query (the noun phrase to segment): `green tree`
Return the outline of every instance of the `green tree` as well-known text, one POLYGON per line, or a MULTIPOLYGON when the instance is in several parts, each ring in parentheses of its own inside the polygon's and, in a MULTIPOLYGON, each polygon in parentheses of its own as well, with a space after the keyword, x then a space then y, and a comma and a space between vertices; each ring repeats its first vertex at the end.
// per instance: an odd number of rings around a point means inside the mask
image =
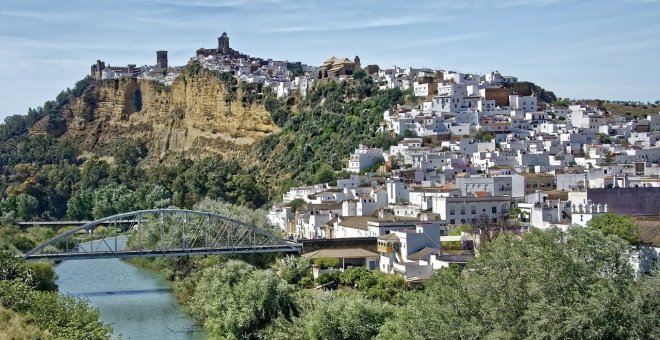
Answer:
POLYGON ((292 210, 292 212, 296 212, 300 206, 302 206, 305 202, 304 200, 300 199, 295 199, 288 203, 288 206, 290 206, 292 210))
POLYGON ((90 220, 93 218, 94 196, 92 191, 88 190, 83 190, 71 196, 67 205, 67 218, 71 220, 90 220))
POLYGON ((335 181, 336 179, 334 171, 330 165, 323 163, 318 168, 315 174, 314 173, 312 184, 326 183, 330 183, 335 181))
POLYGON ((490 134, 482 132, 483 131, 478 131, 475 135, 475 139, 480 142, 488 142, 492 141, 492 137, 490 134))
POLYGON ((290 284, 298 284, 303 278, 308 277, 311 273, 310 269, 311 269, 310 261, 306 258, 301 256, 287 256, 278 260, 273 266, 273 270, 277 273, 278 277, 290 284))
POLYGON ((606 150, 603 156, 603 165, 609 166, 615 163, 615 157, 613 153, 609 150, 606 150))
POLYGON ((92 214, 94 218, 98 219, 120 213, 129 212, 134 210, 135 202, 135 197, 134 192, 124 185, 117 185, 109 184, 94 191, 92 214))
POLYGON ((415 130, 407 129, 403 131, 402 136, 402 137, 407 138, 411 138, 418 137, 417 133, 415 130))
POLYGON ((469 338, 492 339, 564 339, 568 338, 601 339, 649 338, 650 333, 639 336, 641 326, 630 304, 635 298, 636 285, 629 261, 630 246, 620 239, 608 236, 595 229, 574 227, 565 232, 555 229, 545 231, 533 230, 521 237, 510 234, 501 235, 468 264, 467 270, 445 269, 436 273, 421 292, 415 293, 406 306, 397 310, 396 316, 387 320, 378 339, 440 339, 469 338))
POLYGON ((318 267, 322 269, 330 268, 334 268, 338 266, 339 264, 339 259, 332 257, 318 257, 313 260, 313 264, 318 267))
POLYGON ((355 294, 346 294, 331 298, 329 301, 324 301, 310 312, 306 313, 303 321, 305 333, 307 339, 342 339, 349 340, 372 339, 377 335, 381 326, 393 313, 393 308, 386 304, 379 302, 365 299, 355 294))
POLYGON ((134 166, 147 156, 148 150, 145 140, 131 140, 127 139, 122 141, 115 145, 113 154, 115 161, 119 164, 124 164, 134 166))
POLYGON ((56 275, 52 265, 50 262, 42 261, 35 262, 26 262, 25 265, 31 272, 34 282, 35 289, 41 291, 57 291, 58 286, 55 282, 56 275))
POLYGON ((15 199, 16 207, 17 217, 25 221, 30 220, 36 215, 39 204, 39 201, 34 197, 28 194, 22 193, 17 195, 15 199))
POLYGON ((226 263, 205 268, 197 285, 192 299, 191 310, 196 318, 204 323, 205 327, 213 337, 221 337, 231 339, 246 339, 255 338, 258 332, 270 322, 279 316, 288 317, 293 313, 295 308, 291 295, 292 287, 282 280, 271 270, 257 270, 244 262, 232 260, 226 263))
POLYGON ((110 170, 110 165, 106 162, 95 157, 93 157, 84 163, 83 168, 81 174, 81 178, 80 185, 81 189, 93 189, 101 186, 107 183, 108 181, 110 170))
POLYGON ((359 80, 363 79, 367 77, 367 74, 365 70, 361 68, 358 69, 353 72, 353 78, 357 80, 359 80))
POLYGON ((606 235, 615 235, 633 244, 637 243, 639 241, 640 233, 640 227, 636 224, 634 219, 628 216, 617 214, 612 212, 608 212, 600 216, 595 217, 587 223, 587 226, 594 229, 598 229, 606 235))
POLYGON ((598 137, 601 144, 611 144, 611 140, 610 138, 607 134, 603 133, 598 133, 598 137))

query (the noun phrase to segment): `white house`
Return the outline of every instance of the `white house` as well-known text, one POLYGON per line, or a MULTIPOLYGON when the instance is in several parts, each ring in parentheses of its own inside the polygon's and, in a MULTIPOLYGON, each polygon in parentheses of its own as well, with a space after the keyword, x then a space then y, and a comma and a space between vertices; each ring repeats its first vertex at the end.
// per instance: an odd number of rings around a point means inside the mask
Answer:
POLYGON ((402 275, 405 279, 426 279, 430 278, 434 270, 440 268, 434 268, 431 255, 441 255, 440 238, 440 230, 439 226, 431 224, 425 225, 418 225, 415 229, 402 232, 397 231, 382 235, 378 237, 378 251, 380 254, 380 270, 385 273, 402 275))
POLYGON ((350 155, 348 167, 348 171, 354 173, 358 173, 362 172, 372 166, 384 160, 382 148, 369 148, 361 144, 360 144, 358 148, 350 155))
POLYGON ((449 226, 470 223, 471 220, 485 217, 495 222, 502 218, 507 218, 511 208, 512 200, 510 196, 491 196, 484 192, 476 192, 471 195, 467 196, 435 197, 432 199, 433 212, 439 214, 442 220, 446 220, 449 226))

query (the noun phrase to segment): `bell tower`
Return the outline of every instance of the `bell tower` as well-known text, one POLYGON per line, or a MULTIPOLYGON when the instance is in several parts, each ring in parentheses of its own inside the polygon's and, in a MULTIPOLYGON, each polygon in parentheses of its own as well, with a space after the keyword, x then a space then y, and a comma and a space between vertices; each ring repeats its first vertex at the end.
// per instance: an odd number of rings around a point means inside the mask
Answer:
POLYGON ((221 36, 218 39, 218 52, 224 55, 228 55, 230 50, 229 45, 229 38, 226 32, 223 32, 221 36))
POLYGON ((163 50, 155 52, 157 53, 157 67, 164 69, 167 69, 168 67, 168 62, 167 51, 161 51, 163 50))

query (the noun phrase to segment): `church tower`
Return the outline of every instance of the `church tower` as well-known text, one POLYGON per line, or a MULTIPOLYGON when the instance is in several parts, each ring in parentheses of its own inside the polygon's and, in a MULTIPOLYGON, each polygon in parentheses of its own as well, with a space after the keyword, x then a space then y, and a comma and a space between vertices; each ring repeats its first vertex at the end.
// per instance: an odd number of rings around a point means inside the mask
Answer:
POLYGON ((218 39, 218 52, 224 55, 228 55, 230 50, 229 45, 229 38, 226 32, 223 32, 221 36, 218 39))
POLYGON ((168 62, 167 51, 160 50, 162 51, 156 51, 157 55, 157 67, 163 69, 167 69, 168 67, 168 62))
POLYGON ((359 56, 355 56, 354 60, 355 68, 356 69, 360 68, 361 67, 360 60, 359 56))

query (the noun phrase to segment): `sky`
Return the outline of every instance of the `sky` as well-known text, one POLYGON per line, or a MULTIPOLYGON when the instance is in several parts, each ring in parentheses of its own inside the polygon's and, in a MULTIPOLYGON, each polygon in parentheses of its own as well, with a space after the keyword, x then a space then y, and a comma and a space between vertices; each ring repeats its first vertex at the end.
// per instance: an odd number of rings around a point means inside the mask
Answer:
POLYGON ((136 0, 129 1, 88 0, 0 0, 0 119, 13 114, 25 114, 29 107, 37 107, 87 75, 91 64, 100 59, 113 66, 155 64, 156 50, 169 50, 169 65, 184 65, 200 47, 216 48, 218 35, 228 32, 231 48, 253 56, 319 65, 330 56, 354 58, 358 54, 363 65, 428 67, 482 74, 495 70, 534 82, 561 97, 645 101, 660 101, 660 0, 439 0, 373 1, 351 0, 315 1, 293 0, 136 0))

